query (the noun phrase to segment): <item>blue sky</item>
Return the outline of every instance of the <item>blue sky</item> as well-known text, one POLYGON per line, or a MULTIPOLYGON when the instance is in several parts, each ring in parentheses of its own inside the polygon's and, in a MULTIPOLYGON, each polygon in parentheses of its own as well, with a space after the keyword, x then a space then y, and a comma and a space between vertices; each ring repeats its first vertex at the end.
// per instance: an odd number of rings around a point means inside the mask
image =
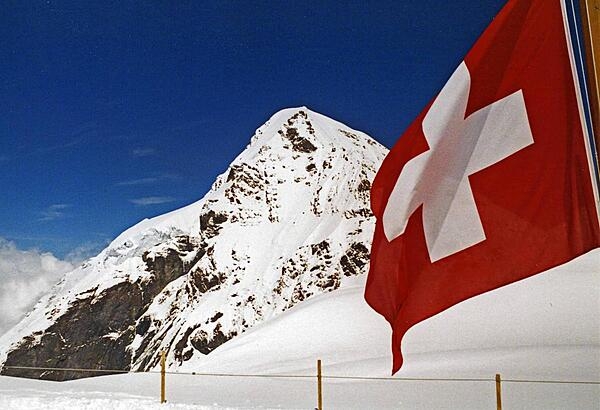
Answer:
POLYGON ((291 1, 253 2, 231 1, 176 2, 166 1, 28 1, 5 2, 0 10, 0 158, 0 237, 13 242, 21 249, 36 248, 62 257, 92 254, 125 229, 143 219, 186 205, 202 197, 214 180, 246 145, 256 128, 281 108, 303 105, 366 132, 389 148, 448 78, 475 40, 503 5, 504 0, 454 1, 291 1))

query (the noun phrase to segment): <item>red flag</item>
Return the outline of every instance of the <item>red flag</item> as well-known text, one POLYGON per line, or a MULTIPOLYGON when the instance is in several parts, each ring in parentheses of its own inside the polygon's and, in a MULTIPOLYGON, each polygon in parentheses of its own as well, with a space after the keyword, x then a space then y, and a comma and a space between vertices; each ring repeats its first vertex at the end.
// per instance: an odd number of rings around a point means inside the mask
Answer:
POLYGON ((560 2, 545 0, 509 1, 476 43, 439 94, 412 124, 389 153, 375 179, 371 192, 371 205, 377 220, 371 253, 371 263, 365 294, 366 301, 389 321, 393 329, 394 373, 403 365, 400 349, 402 337, 410 327, 468 298, 533 275, 570 260, 600 245, 600 233, 595 186, 587 153, 560 2))

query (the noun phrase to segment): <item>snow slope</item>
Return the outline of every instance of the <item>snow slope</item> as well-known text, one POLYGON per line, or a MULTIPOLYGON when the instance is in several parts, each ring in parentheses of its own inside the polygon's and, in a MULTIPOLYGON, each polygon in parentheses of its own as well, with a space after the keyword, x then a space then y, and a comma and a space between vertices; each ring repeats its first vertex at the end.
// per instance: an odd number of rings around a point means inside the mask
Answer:
MULTIPOLYGON (((600 381, 600 250, 596 249, 565 265, 463 302, 416 326, 408 332, 404 340, 405 365, 393 380, 324 379, 324 406, 328 409, 479 409, 495 407, 494 373, 501 373, 504 380, 600 381), (482 378, 489 381, 420 381, 400 379, 400 378, 482 378)), ((358 376, 387 377, 391 364, 388 325, 364 304, 362 278, 356 278, 347 287, 313 298, 221 346, 203 360, 185 364, 187 371, 273 374, 315 375, 315 359, 322 358, 324 376, 358 376)), ((146 408, 158 400, 158 374, 131 374, 65 382, 60 384, 0 377, 0 407, 10 409, 33 408, 95 408, 126 405, 129 409, 146 408), (108 402, 99 402, 100 397, 107 397, 108 402)), ((256 378, 169 374, 167 381, 167 397, 169 402, 197 408, 236 409, 278 408, 293 409, 313 408, 316 404, 315 378, 256 378)), ((503 405, 508 409, 600 409, 600 385, 503 382, 503 405)))
MULTIPOLYGON (((465 301, 412 328, 403 341, 405 364, 397 377, 489 377, 501 372, 507 378, 586 380, 600 380, 600 250, 596 249, 566 264, 543 273, 465 301)), ((363 299, 364 278, 356 278, 355 286, 340 289, 333 295, 321 295, 254 329, 216 350, 211 355, 183 369, 193 371, 294 372, 314 372, 315 358, 323 359, 325 369, 331 374, 350 376, 389 376, 391 365, 389 346, 391 332, 387 323, 366 305, 363 299)))

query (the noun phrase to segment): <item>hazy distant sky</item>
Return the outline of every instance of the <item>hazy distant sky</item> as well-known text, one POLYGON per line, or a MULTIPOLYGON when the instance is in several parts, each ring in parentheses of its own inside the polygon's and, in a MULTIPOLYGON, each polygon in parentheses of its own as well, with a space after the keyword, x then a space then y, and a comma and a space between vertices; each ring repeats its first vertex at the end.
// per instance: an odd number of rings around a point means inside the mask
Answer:
POLYGON ((255 129, 281 108, 303 105, 366 132, 389 147, 440 88, 476 39, 503 5, 504 0, 326 1, 49 1, 5 1, 0 8, 0 140, 0 237, 13 242, 20 249, 35 248, 74 260, 100 249, 120 232, 144 218, 157 215, 200 199, 214 180, 247 144, 255 129))

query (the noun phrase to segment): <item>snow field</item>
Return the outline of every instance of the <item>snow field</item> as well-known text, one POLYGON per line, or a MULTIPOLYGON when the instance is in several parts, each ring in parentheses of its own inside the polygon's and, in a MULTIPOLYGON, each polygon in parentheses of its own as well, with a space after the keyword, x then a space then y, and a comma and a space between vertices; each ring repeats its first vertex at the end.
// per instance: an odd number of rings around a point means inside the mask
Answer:
POLYGON ((405 365, 394 380, 330 379, 330 376, 388 377, 391 364, 388 325, 363 302, 362 278, 357 278, 346 288, 313 298, 223 345, 202 360, 187 364, 181 371, 246 374, 314 376, 306 378, 225 377, 202 375, 167 374, 167 405, 159 405, 160 377, 155 373, 108 376, 59 383, 0 377, 0 408, 5 409, 149 409, 313 409, 316 405, 316 359, 323 359, 324 408, 329 409, 487 409, 495 407, 495 373, 503 375, 502 400, 505 409, 600 409, 600 384, 571 384, 512 382, 506 380, 570 381, 600 381, 600 250, 595 250, 565 265, 466 301, 412 328, 404 340, 405 365), (487 381, 435 381, 403 380, 397 378, 481 378, 487 381))

